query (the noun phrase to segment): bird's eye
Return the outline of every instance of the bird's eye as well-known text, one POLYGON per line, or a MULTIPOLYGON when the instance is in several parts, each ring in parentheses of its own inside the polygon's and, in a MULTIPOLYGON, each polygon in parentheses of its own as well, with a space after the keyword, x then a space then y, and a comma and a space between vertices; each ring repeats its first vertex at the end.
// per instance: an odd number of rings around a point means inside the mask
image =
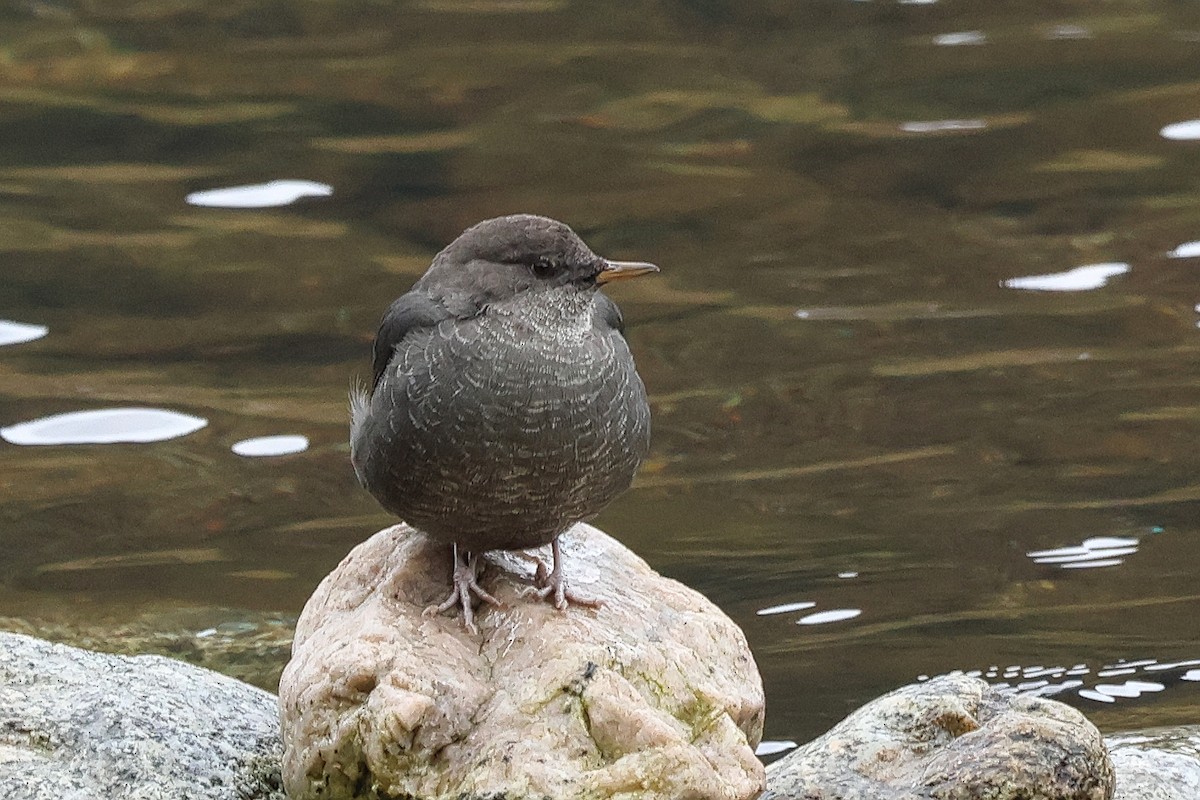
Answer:
POLYGON ((555 265, 546 259, 537 259, 532 265, 532 269, 535 276, 539 278, 550 278, 555 272, 555 265))

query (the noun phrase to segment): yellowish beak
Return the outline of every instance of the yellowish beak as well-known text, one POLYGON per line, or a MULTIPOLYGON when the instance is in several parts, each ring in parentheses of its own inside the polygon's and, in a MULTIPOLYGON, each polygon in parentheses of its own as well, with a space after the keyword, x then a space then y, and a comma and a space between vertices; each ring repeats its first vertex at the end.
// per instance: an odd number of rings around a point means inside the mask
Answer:
POLYGON ((596 283, 602 285, 614 281, 637 277, 643 275, 660 272, 660 268, 651 263, 643 262, 633 262, 611 261, 606 260, 605 266, 596 277, 596 283))

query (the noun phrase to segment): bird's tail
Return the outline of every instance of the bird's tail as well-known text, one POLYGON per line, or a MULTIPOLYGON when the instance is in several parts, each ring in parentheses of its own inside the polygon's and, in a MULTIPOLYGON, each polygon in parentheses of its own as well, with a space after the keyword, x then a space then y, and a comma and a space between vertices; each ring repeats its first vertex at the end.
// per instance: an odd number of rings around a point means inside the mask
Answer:
MULTIPOLYGON (((356 377, 352 382, 349 392, 350 432, 351 459, 357 473, 358 465, 357 452, 360 435, 366 423, 370 405, 370 395, 364 384, 356 377)), ((359 474, 360 482, 363 475, 359 474)))

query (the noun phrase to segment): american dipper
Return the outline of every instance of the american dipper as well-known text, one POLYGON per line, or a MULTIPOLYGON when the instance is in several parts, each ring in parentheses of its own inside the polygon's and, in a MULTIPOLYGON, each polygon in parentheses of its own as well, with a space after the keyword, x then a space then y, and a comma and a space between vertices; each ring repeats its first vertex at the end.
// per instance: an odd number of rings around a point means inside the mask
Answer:
POLYGON ((572 593, 565 580, 558 537, 574 523, 592 518, 630 484, 649 447, 650 414, 646 393, 623 335, 623 317, 614 302, 597 289, 605 283, 659 271, 652 263, 610 261, 595 254, 567 225, 545 217, 521 214, 486 220, 471 227, 435 256, 429 269, 384 315, 374 345, 372 391, 355 391, 351 397, 351 459, 360 482, 383 507, 433 539, 452 546, 453 588, 447 600, 425 610, 433 614, 460 605, 465 626, 475 632, 472 594, 492 605, 501 604, 478 584, 479 553, 490 550, 518 550, 552 543, 553 570, 538 562, 536 594, 564 610, 569 602, 596 607, 601 602, 572 593))

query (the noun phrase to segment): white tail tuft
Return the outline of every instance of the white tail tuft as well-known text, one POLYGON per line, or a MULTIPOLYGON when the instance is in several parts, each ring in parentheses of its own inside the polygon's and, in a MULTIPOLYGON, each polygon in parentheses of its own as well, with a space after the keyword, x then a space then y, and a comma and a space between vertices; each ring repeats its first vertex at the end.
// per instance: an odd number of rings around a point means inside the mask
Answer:
POLYGON ((352 461, 356 461, 355 457, 356 445, 360 434, 366 422, 370 406, 370 395, 363 384, 355 378, 349 391, 350 431, 350 440, 352 461))

